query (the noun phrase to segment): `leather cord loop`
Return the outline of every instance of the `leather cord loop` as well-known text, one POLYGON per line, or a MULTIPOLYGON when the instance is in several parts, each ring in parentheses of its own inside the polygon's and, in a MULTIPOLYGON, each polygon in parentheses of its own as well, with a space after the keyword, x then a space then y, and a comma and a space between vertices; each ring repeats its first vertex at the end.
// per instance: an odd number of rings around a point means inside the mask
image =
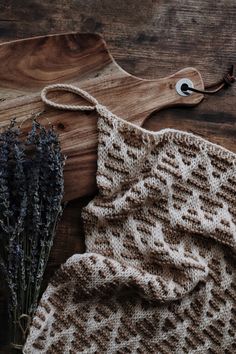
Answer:
POLYGON ((225 74, 221 80, 217 82, 206 86, 206 88, 216 87, 216 89, 210 90, 201 90, 187 86, 189 85, 185 83, 181 86, 181 89, 183 92, 190 91, 198 93, 209 94, 214 94, 221 90, 222 88, 231 86, 236 80, 235 73, 235 67, 233 64, 230 69, 226 75, 225 74))

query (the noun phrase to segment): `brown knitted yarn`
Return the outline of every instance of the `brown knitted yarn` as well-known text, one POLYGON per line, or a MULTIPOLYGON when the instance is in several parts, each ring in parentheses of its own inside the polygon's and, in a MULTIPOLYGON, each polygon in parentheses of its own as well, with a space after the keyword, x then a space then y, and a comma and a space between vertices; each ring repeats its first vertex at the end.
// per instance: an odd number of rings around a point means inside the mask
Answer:
POLYGON ((98 113, 98 145, 97 184, 99 193, 82 211, 86 240, 86 253, 73 255, 57 272, 42 297, 24 349, 24 353, 71 354, 84 353, 131 354, 179 354, 186 353, 233 354, 236 350, 236 155, 222 147, 189 133, 172 129, 165 129, 158 132, 151 132, 130 123, 114 115, 98 103, 95 107, 98 113))

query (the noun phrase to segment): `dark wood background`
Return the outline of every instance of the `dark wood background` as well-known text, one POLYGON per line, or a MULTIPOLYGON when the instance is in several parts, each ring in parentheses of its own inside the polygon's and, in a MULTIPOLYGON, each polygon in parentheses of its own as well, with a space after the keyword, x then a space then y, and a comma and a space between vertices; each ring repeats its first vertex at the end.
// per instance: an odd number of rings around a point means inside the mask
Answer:
MULTIPOLYGON (((72 31, 83 32, 94 32, 102 34, 107 43, 109 50, 119 64, 127 71, 138 76, 146 78, 160 78, 171 74, 187 66, 195 67, 201 72, 205 85, 221 78, 232 63, 236 64, 236 0, 167 0, 134 0, 130 1, 120 0, 57 0, 53 1, 27 0, 22 1, 12 0, 1 0, 0 5, 0 42, 40 35, 68 32, 72 31)), ((162 111, 152 115, 144 124, 147 129, 156 130, 166 127, 173 127, 194 132, 222 145, 236 153, 236 85, 214 96, 208 96, 199 106, 192 108, 174 108, 162 111)), ((87 204, 93 195, 68 203, 58 228, 45 277, 44 288, 57 267, 74 253, 84 251, 84 244, 83 227, 80 216, 82 207, 87 204)), ((6 342, 7 335, 6 316, 6 293, 0 283, 0 349, 1 354, 6 352, 3 346, 6 342)))

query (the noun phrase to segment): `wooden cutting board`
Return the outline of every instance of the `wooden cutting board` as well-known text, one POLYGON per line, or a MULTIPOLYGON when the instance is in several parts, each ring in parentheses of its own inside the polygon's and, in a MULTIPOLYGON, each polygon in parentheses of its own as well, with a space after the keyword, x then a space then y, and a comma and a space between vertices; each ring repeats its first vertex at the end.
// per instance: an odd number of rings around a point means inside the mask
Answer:
MULTIPOLYGON (((126 119, 140 125, 145 123, 147 128, 154 130, 158 130, 164 127, 173 127, 194 132, 235 151, 235 88, 205 100, 200 106, 193 111, 183 109, 159 110, 176 105, 193 105, 198 104, 204 96, 198 94, 185 98, 177 97, 174 89, 176 80, 183 77, 192 78, 196 88, 203 88, 202 80, 198 70, 191 68, 187 68, 167 78, 155 80, 145 80, 131 75, 123 70, 114 60, 108 50, 105 42, 99 35, 70 33, 61 35, 53 35, 9 42, 0 45, 0 126, 6 125, 13 116, 20 121, 34 112, 40 112, 44 107, 40 99, 40 90, 46 85, 53 83, 72 83, 87 90, 95 96, 113 112, 126 119), (155 110, 159 111, 157 115, 147 121, 147 117, 155 110)), ((92 114, 87 116, 76 112, 63 112, 51 109, 46 109, 46 113, 42 117, 42 122, 47 124, 46 117, 54 124, 59 133, 63 152, 69 155, 65 169, 65 199, 70 200, 87 195, 93 195, 96 189, 95 181, 96 161, 96 116, 92 114)), ((67 205, 58 228, 44 280, 44 288, 56 268, 75 252, 84 252, 84 238, 80 211, 89 201, 90 197, 75 200, 67 205)), ((0 296, 1 330, 5 329, 7 315, 5 307, 6 301, 6 293, 2 294, 0 286, 0 296)), ((68 102, 81 102, 78 98, 67 95, 55 95, 56 99, 68 102)), ((23 126, 26 131, 30 127, 24 122, 23 126)), ((216 79, 221 75, 216 67, 216 79)))
MULTIPOLYGON (((56 127, 59 134, 63 153, 68 157, 64 168, 65 190, 64 200, 71 200, 86 195, 92 195, 96 190, 97 132, 97 113, 87 114, 83 112, 67 112, 45 107, 40 98, 40 92, 46 85, 56 83, 71 83, 84 89, 96 97, 98 101, 117 115, 140 126, 152 112, 169 107, 181 105, 196 105, 203 99, 203 95, 195 93, 185 97, 178 94, 175 88, 176 83, 179 79, 186 78, 191 79, 195 88, 201 89, 205 88, 200 74, 195 68, 186 68, 165 78, 149 80, 133 76, 122 69, 115 61, 108 50, 105 42, 101 36, 96 34, 74 33, 67 34, 43 36, 0 44, 0 127, 6 125, 11 117, 15 117, 19 122, 35 113, 46 110, 40 117, 42 124, 47 124, 47 118, 56 127)), ((70 102, 83 103, 80 99, 70 94, 55 93, 53 97, 61 102, 70 102)), ((26 120, 22 126, 25 132, 29 129, 30 120, 26 120)))

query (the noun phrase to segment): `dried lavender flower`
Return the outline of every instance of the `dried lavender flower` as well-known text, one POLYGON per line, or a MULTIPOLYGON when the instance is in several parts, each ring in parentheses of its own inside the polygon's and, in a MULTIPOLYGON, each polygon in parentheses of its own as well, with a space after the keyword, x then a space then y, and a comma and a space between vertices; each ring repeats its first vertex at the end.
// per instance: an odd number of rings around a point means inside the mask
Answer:
POLYGON ((0 271, 4 273, 9 293, 9 317, 12 347, 21 350, 26 338, 29 322, 35 312, 39 298, 41 284, 58 222, 62 214, 63 208, 62 200, 64 192, 63 167, 66 157, 62 155, 58 136, 53 126, 47 129, 40 124, 36 119, 33 120, 31 130, 23 142, 21 138, 21 130, 16 125, 14 118, 10 124, 0 135, 0 267, 0 271))

